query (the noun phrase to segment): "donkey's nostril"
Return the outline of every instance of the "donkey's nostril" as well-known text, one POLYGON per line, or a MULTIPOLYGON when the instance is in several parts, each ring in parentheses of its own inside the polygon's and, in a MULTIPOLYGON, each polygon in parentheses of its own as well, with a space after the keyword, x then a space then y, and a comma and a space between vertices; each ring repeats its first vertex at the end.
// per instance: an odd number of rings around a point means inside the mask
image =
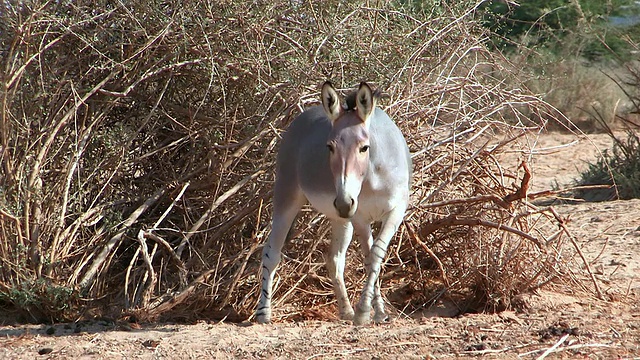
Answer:
POLYGON ((348 197, 342 198, 338 197, 334 199, 333 204, 338 213, 339 216, 343 218, 347 218, 352 217, 355 206, 355 201, 352 197, 348 197))

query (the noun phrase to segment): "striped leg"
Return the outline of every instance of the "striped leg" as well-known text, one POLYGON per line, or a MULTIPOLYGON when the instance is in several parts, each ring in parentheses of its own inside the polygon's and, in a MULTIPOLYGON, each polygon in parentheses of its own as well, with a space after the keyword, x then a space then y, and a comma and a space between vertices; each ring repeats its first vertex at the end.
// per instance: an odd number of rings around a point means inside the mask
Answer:
POLYGON ((294 203, 281 211, 281 207, 274 205, 274 213, 272 223, 272 229, 268 240, 263 249, 262 264, 262 276, 260 296, 256 311, 256 319, 258 323, 269 323, 271 320, 271 302, 273 281, 276 269, 281 259, 281 252, 286 239, 287 234, 294 220, 302 205, 294 203))
MULTIPOLYGON (((404 215, 405 207, 399 206, 390 212, 388 216, 383 222, 379 235, 372 245, 369 255, 365 261, 371 263, 367 268, 367 277, 362 291, 360 300, 356 308, 356 312, 354 318, 354 324, 359 325, 367 324, 370 320, 371 305, 376 293, 375 289, 382 263, 384 259, 390 241, 402 221, 404 215)), ((380 303, 382 302, 380 297, 380 303)))
MULTIPOLYGON (((364 263, 367 274, 370 272, 371 262, 370 252, 373 244, 373 238, 370 224, 354 224, 364 259, 364 263)), ((378 323, 386 321, 388 318, 384 308, 384 303, 380 293, 379 281, 375 282, 374 294, 372 302, 372 305, 374 309, 374 322, 378 323)))
POLYGON ((344 280, 344 270, 346 253, 352 238, 353 232, 353 226, 349 221, 331 220, 332 232, 332 239, 330 253, 326 260, 326 264, 333 286, 338 306, 340 318, 344 320, 352 320, 354 316, 354 311, 351 305, 348 297, 344 280))

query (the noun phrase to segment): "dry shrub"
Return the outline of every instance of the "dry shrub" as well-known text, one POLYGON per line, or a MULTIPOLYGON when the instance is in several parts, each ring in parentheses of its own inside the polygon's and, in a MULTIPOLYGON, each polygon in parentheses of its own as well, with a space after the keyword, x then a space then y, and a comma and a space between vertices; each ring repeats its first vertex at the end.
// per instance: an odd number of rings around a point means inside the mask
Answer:
MULTIPOLYGON (((591 121, 598 124, 613 141, 612 149, 605 149, 594 163, 589 163, 588 168, 582 172, 576 182, 579 186, 598 185, 611 185, 607 189, 581 190, 571 194, 575 197, 591 201, 603 201, 617 199, 623 199, 640 198, 640 121, 638 121, 638 115, 640 108, 640 93, 637 89, 640 84, 640 68, 636 62, 622 63, 623 71, 611 75, 611 79, 624 93, 632 111, 627 114, 617 116, 617 126, 612 125, 607 113, 595 108, 590 110, 591 121)), ((636 51, 640 50, 639 46, 630 41, 629 46, 636 51)))
MULTIPOLYGON (((402 128, 414 155, 414 194, 407 220, 390 251, 383 279, 386 292, 402 295, 394 305, 419 307, 441 294, 456 295, 493 308, 506 308, 516 294, 541 286, 566 271, 562 257, 566 234, 557 231, 558 218, 529 204, 514 164, 505 169, 495 158, 505 147, 527 149, 526 134, 539 129, 529 119, 547 119, 554 114, 543 101, 519 87, 508 61, 485 48, 485 31, 475 22, 476 8, 470 5, 434 6, 429 13, 382 3, 327 1, 321 6, 295 1, 164 4, 101 1, 6 3, 0 5, 0 29, 2 76, 0 211, 0 292, 3 300, 30 312, 38 303, 21 304, 14 293, 37 280, 44 286, 74 290, 60 302, 72 302, 65 312, 50 312, 33 318, 64 318, 87 306, 78 299, 96 299, 88 305, 117 311, 138 309, 140 314, 246 319, 257 300, 260 247, 269 231, 273 160, 281 132, 304 107, 317 102, 319 84, 330 78, 340 87, 350 88, 362 80, 372 81, 386 93, 383 106, 402 128)), ((321 263, 328 229, 322 218, 307 210, 301 217, 279 273, 274 301, 277 316, 313 314, 332 302, 329 283, 321 263)), ((349 290, 356 297, 363 275, 360 257, 351 253, 347 263, 349 290)))

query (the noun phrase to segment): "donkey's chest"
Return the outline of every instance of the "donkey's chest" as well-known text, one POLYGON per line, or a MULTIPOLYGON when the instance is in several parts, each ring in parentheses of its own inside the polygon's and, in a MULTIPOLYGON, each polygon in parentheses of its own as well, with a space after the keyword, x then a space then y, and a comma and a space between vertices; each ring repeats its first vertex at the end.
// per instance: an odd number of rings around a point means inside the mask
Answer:
MULTIPOLYGON (((402 201, 401 197, 391 191, 383 190, 373 191, 365 185, 358 197, 358 207, 354 217, 367 222, 372 222, 381 220, 396 206, 398 201, 402 201)), ((305 194, 312 207, 317 211, 332 219, 341 219, 334 205, 334 201, 336 197, 335 191, 305 191, 305 194)))
POLYGON ((356 217, 370 223, 384 219, 389 212, 396 206, 397 201, 393 195, 380 193, 372 194, 360 193, 358 208, 354 217, 356 217))

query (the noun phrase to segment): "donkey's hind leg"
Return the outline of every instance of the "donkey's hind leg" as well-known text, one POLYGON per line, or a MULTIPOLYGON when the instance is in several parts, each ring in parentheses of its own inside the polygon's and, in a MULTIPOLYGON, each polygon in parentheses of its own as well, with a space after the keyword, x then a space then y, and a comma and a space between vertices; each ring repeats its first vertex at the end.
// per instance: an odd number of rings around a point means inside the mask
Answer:
POLYGON ((354 311, 351 305, 348 297, 344 280, 344 273, 346 253, 352 238, 353 232, 353 226, 349 221, 335 220, 331 220, 332 232, 332 237, 330 253, 326 260, 326 266, 332 281, 334 291, 338 305, 339 314, 341 319, 346 320, 352 320, 354 315, 354 311))
POLYGON ((304 199, 300 196, 293 196, 290 201, 277 201, 274 198, 274 209, 271 232, 267 241, 263 248, 261 288, 260 296, 256 311, 256 319, 258 323, 269 323, 271 320, 271 305, 273 281, 276 269, 281 259, 281 254, 286 238, 294 220, 304 203, 304 199))

